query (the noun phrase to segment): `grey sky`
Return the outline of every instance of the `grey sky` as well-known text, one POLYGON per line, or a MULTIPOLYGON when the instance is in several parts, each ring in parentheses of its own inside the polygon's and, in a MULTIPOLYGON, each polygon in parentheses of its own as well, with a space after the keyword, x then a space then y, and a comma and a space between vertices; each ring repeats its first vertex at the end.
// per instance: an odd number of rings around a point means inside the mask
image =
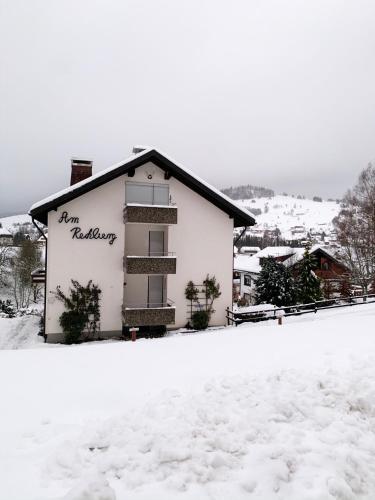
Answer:
POLYGON ((147 0, 0 0, 0 214, 26 211, 31 203, 66 186, 69 181, 71 156, 92 157, 95 172, 127 157, 135 143, 158 147, 218 187, 243 183, 264 185, 278 190, 309 195, 340 196, 355 180, 359 172, 375 155, 375 2, 371 0, 147 0))

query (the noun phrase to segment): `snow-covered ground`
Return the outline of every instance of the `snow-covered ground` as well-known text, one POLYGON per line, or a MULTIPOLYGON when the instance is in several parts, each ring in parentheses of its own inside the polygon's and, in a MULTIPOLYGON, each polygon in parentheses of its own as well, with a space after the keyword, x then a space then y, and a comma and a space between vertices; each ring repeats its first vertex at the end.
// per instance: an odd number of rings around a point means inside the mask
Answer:
POLYGON ((365 305, 285 320, 281 327, 272 322, 191 335, 177 335, 162 339, 87 344, 78 346, 47 346, 43 349, 0 350, 1 437, 0 460, 0 497, 9 500, 111 500, 232 499, 281 500, 347 500, 375 498, 375 352, 374 322, 375 305, 365 305))
POLYGON ((7 349, 20 349, 44 346, 44 342, 42 337, 37 335, 39 328, 40 316, 34 315, 27 315, 10 319, 8 318, 0 318, 0 350, 7 349))

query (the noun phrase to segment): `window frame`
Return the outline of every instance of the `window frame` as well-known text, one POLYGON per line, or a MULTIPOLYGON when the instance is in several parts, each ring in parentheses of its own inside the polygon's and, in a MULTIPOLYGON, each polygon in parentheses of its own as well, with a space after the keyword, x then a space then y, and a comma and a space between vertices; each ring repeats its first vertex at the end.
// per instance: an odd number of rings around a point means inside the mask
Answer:
POLYGON ((252 277, 251 275, 247 273, 248 274, 244 274, 244 286, 246 286, 251 287, 252 285, 252 277), (249 279, 250 283, 247 282, 249 279))
POLYGON ((152 183, 132 181, 127 181, 125 184, 125 200, 126 204, 137 203, 144 205, 157 205, 168 206, 170 203, 170 187, 168 183, 152 183), (128 188, 132 188, 132 187, 136 188, 138 187, 143 188, 141 187, 148 188, 151 192, 151 197, 149 202, 128 200, 129 195, 128 192, 128 188), (155 188, 159 189, 159 195, 161 190, 166 190, 167 192, 166 204, 159 200, 155 203, 155 188))

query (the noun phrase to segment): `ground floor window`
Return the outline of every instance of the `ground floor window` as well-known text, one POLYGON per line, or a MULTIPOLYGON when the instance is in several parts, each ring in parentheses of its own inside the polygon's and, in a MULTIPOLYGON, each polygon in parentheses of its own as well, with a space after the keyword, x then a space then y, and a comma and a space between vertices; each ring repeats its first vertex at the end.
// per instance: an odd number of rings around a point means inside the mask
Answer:
POLYGON ((244 284, 245 286, 249 286, 250 287, 252 283, 252 280, 251 275, 247 274, 245 275, 244 276, 244 284))

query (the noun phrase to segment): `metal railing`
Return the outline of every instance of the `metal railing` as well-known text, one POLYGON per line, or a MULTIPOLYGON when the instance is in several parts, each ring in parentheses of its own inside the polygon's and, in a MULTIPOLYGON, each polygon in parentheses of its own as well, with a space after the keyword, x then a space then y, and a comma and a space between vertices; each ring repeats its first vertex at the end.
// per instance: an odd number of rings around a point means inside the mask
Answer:
POLYGON ((148 302, 140 303, 125 303, 123 307, 125 308, 123 309, 144 309, 161 308, 165 308, 174 307, 174 301, 173 301, 169 299, 165 299, 167 300, 159 303, 152 303, 148 302))
POLYGON ((139 258, 156 257, 175 256, 176 256, 176 252, 171 252, 168 251, 164 252, 149 252, 146 254, 138 254, 126 255, 127 258, 131 258, 134 257, 139 258))
POLYGON ((305 314, 316 313, 321 310, 325 310, 366 304, 375 303, 375 294, 368 294, 366 295, 354 296, 345 298, 327 299, 304 304, 298 304, 290 306, 260 309, 260 310, 241 312, 240 310, 234 311, 227 308, 227 314, 226 316, 228 325, 238 325, 247 322, 255 322, 273 320, 280 318, 280 312, 284 317, 293 316, 297 316, 305 314))

